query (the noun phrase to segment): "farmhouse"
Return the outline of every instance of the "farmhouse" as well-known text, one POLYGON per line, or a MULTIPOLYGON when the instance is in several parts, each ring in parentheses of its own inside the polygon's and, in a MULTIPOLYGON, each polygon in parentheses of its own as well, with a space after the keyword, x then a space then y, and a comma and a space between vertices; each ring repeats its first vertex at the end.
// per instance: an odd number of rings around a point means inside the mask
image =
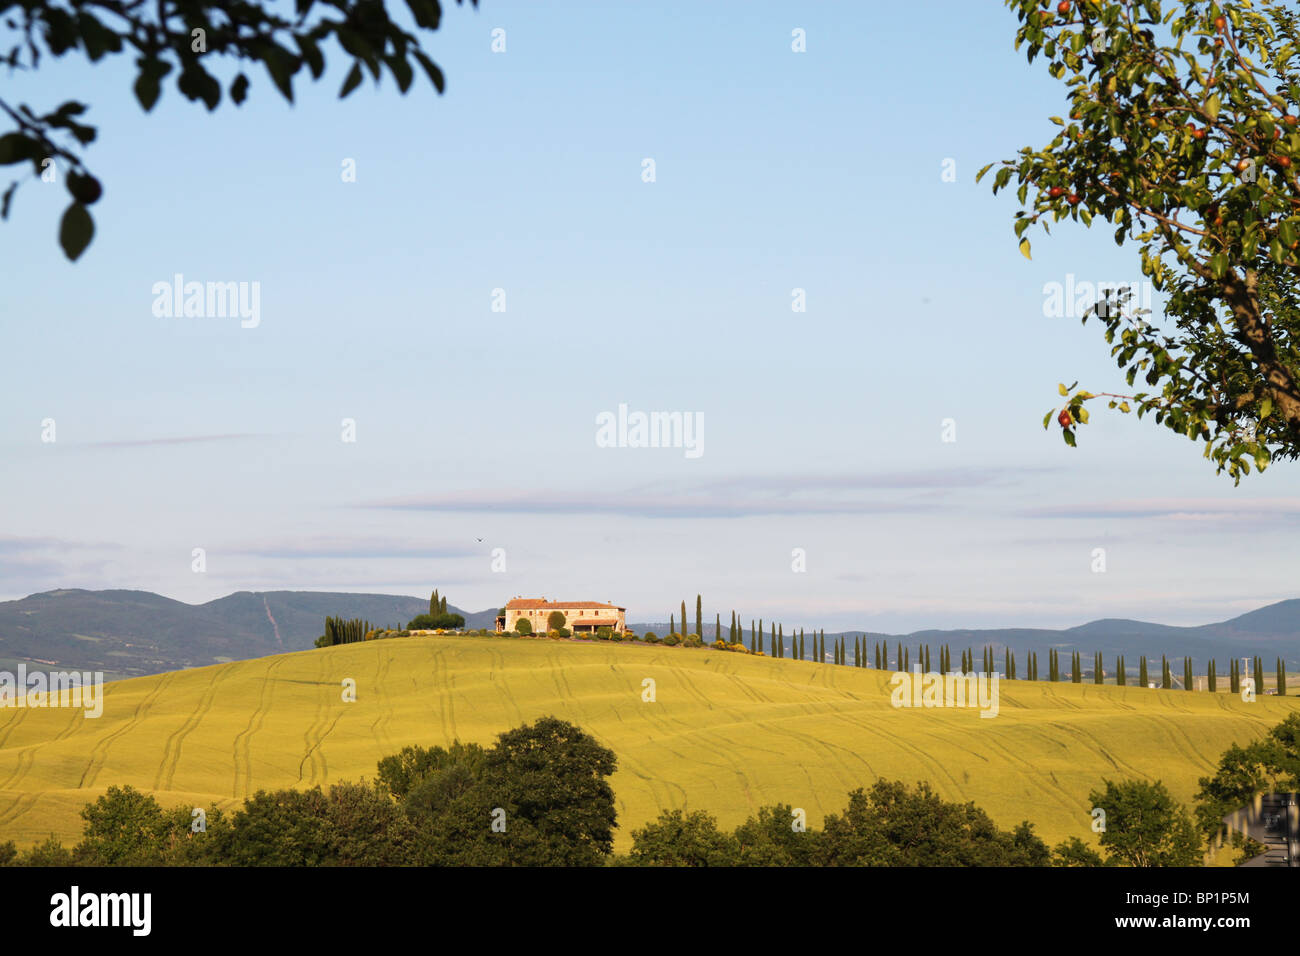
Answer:
POLYGON ((582 633, 594 633, 599 627, 607 627, 620 634, 626 630, 625 617, 625 608, 611 604, 586 601, 565 602, 536 599, 513 598, 507 604, 502 615, 496 618, 496 629, 497 633, 515 630, 517 621, 522 618, 528 621, 534 633, 545 633, 548 629, 548 617, 557 610, 565 616, 565 626, 576 635, 582 633))

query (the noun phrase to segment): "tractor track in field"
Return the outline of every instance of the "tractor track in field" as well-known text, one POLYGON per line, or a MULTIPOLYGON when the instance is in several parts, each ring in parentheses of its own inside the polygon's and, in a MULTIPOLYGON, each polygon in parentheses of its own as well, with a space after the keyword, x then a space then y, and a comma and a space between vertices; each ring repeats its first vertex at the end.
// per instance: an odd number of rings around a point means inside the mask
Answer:
POLYGON ((0 791, 14 789, 30 770, 34 763, 35 753, 40 745, 36 744, 22 749, 18 753, 18 759, 13 770, 10 775, 0 786, 0 791))
POLYGON ((1006 760, 1014 766, 1024 768, 1020 775, 1020 779, 1028 781, 1042 790, 1045 796, 1058 805, 1067 814, 1079 813, 1079 801, 1052 775, 1046 776, 1027 759, 1019 754, 1013 746, 999 739, 999 733, 995 727, 985 731, 985 741, 989 747, 1001 753, 1006 760))
POLYGON ((67 727, 55 736, 51 741, 57 741, 65 739, 73 734, 85 721, 85 712, 83 708, 77 708, 74 711, 67 727))
POLYGON ((454 679, 444 658, 444 649, 433 648, 433 666, 432 675, 433 683, 439 694, 439 714, 445 739, 450 743, 458 739, 454 709, 454 679))
POLYGON ((506 665, 504 654, 500 650, 489 648, 493 663, 493 670, 489 672, 490 679, 508 706, 515 714, 515 726, 520 726, 526 722, 522 711, 518 705, 513 692, 508 685, 508 681, 496 680, 497 674, 505 671, 506 665))
POLYGON ((915 756, 922 765, 931 767, 936 779, 947 778, 958 793, 962 793, 962 784, 945 766, 943 762, 934 758, 919 747, 904 739, 898 733, 891 733, 875 727, 868 720, 861 723, 854 722, 845 714, 836 713, 831 716, 837 719, 847 721, 860 729, 867 730, 875 734, 888 744, 915 756))
MULTIPOLYGON (((304 765, 310 762, 311 775, 308 785, 314 785, 319 782, 316 761, 316 755, 323 736, 328 732, 325 728, 328 712, 321 688, 317 685, 315 710, 312 721, 304 732, 303 757, 300 761, 298 782, 303 782, 304 765)), ((317 684, 322 683, 327 671, 326 661, 321 657, 317 684)))
POLYGON ((284 662, 287 658, 278 656, 265 670, 258 703, 245 728, 234 739, 232 751, 235 778, 232 789, 232 796, 246 798, 250 795, 252 777, 251 754, 251 740, 253 735, 261 729, 271 706, 274 696, 274 680, 272 675, 284 662))
POLYGON ((167 672, 162 675, 152 688, 137 705, 131 717, 122 726, 100 738, 91 748, 88 763, 78 784, 78 788, 92 786, 105 762, 109 748, 114 741, 137 726, 147 715, 151 707, 156 703, 162 692, 172 681, 176 672, 167 672))
POLYGON ((23 721, 28 712, 28 708, 23 708, 18 710, 16 715, 5 724, 3 736, 0 736, 0 749, 3 749, 6 743, 14 731, 23 721))
POLYGON ((1218 756, 1210 757, 1203 753, 1196 745, 1184 727, 1174 718, 1160 714, 1151 714, 1152 718, 1162 726, 1168 726, 1170 737, 1177 749, 1184 754, 1193 762, 1199 761, 1206 769, 1212 769, 1218 761, 1218 756), (1177 739, 1181 736, 1181 742, 1177 739))
POLYGON ((387 756, 398 751, 394 746, 389 732, 389 728, 395 715, 395 709, 388 680, 393 654, 382 649, 381 642, 374 642, 376 646, 377 662, 374 693, 378 700, 380 713, 371 726, 371 734, 387 756))
POLYGON ((6 826, 31 809, 41 794, 39 790, 19 795, 7 810, 0 814, 0 827, 6 826))
POLYGON ((315 740, 311 747, 300 762, 299 773, 299 781, 302 781, 303 764, 310 760, 311 764, 311 776, 308 782, 309 787, 325 783, 328 778, 328 768, 327 761, 323 752, 320 748, 324 740, 333 730, 343 715, 339 713, 322 731, 317 733, 315 740), (319 770, 316 768, 319 761, 319 770))
POLYGON ((199 725, 210 710, 215 700, 219 685, 229 676, 230 668, 221 668, 215 673, 202 694, 197 705, 181 726, 168 736, 153 789, 157 791, 170 791, 179 763, 184 741, 199 725))
POLYGON ((563 665, 557 662, 558 652, 552 651, 547 654, 547 663, 551 665, 549 668, 558 693, 561 698, 568 701, 576 701, 576 697, 565 675, 563 665))

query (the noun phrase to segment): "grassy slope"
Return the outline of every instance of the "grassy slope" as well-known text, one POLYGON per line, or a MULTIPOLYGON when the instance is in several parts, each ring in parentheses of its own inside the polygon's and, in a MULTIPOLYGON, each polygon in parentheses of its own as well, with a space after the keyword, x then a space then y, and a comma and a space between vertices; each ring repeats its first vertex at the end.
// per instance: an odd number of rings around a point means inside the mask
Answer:
POLYGON ((631 830, 670 806, 709 810, 727 827, 740 823, 758 804, 783 802, 807 809, 811 826, 844 806, 847 792, 881 777, 930 780, 946 798, 973 800, 1006 827, 1027 817, 1051 844, 1073 834, 1090 839, 1088 793, 1104 776, 1160 778, 1185 802, 1228 744, 1254 739, 1300 705, 1295 699, 1263 698, 1251 705, 1224 694, 1003 681, 1000 717, 981 720, 975 710, 892 709, 885 673, 700 650, 489 638, 428 637, 390 640, 303 652, 127 680, 107 686, 103 717, 87 721, 79 710, 0 709, 0 838, 26 844, 56 833, 70 845, 80 833, 79 808, 115 783, 154 791, 164 805, 231 806, 255 790, 372 777, 377 759, 406 745, 475 740, 489 745, 500 731, 549 713, 581 725, 618 754, 619 849, 627 848, 631 830), (342 703, 341 681, 356 679, 358 702, 342 703), (642 679, 657 682, 657 703, 641 702, 642 679))

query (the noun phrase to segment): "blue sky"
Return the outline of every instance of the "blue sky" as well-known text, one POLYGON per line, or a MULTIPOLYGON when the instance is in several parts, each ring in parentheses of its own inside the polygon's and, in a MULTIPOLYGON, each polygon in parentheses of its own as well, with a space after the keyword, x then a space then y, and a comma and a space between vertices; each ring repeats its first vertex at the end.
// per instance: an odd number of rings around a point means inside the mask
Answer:
POLYGON ((1293 537, 1300 511, 1300 470, 1282 463, 1234 488, 1189 443, 1149 424, 1097 411, 1074 452, 1040 427, 1060 380, 1102 391, 1124 386, 1096 327, 1042 314, 1046 282, 1139 280, 1136 253, 1078 225, 1035 236, 1033 262, 1020 257, 1010 228, 1016 200, 973 183, 980 166, 1050 139, 1063 90, 1012 48, 1016 20, 1000 3, 579 3, 482 2, 480 9, 449 6, 441 29, 423 42, 449 80, 443 97, 421 83, 403 98, 389 79, 336 100, 346 65, 337 51, 321 84, 299 83, 292 108, 256 73, 248 102, 209 113, 168 88, 150 116, 133 101, 129 60, 92 67, 68 59, 11 81, 8 95, 42 110, 78 97, 101 136, 85 157, 105 185, 94 244, 74 266, 53 242, 65 188, 27 181, 0 233, 7 361, 0 391, 0 597, 60 587, 137 587, 197 603, 235 590, 316 589, 425 594, 435 586, 458 606, 481 610, 517 595, 616 601, 636 620, 660 619, 700 591, 706 609, 812 627, 1066 626, 1111 615, 1200 624, 1295 595, 1293 537), (596 417, 619 406, 703 417, 703 455, 670 448, 597 447, 596 417), (260 319, 154 316, 152 286, 179 273, 187 280, 259 283, 260 319), (807 53, 791 52, 793 29, 806 30, 807 53), (943 419, 955 419, 957 441, 940 441, 943 419), (790 310, 794 288, 805 289, 807 312, 790 310), (495 28, 506 30, 506 53, 490 51, 495 28), (356 442, 341 441, 343 418, 356 421, 356 442), (1106 548, 1106 572, 1093 572, 1093 549, 1106 548), (57 441, 41 442, 44 419, 55 419, 57 441), (493 289, 505 289, 505 312, 491 311, 493 289), (193 548, 205 549, 206 571, 192 571, 193 548), (804 549, 807 571, 792 571, 793 549, 804 549), (355 160, 356 182, 342 182, 343 161, 355 160), (655 160, 655 182, 642 181, 643 159, 655 160))

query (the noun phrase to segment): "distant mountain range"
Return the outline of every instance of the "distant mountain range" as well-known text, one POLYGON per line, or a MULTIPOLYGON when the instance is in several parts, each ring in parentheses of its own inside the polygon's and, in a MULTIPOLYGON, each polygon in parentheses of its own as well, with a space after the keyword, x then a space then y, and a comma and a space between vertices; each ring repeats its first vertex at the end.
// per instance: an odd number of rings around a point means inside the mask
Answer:
MULTIPOLYGON (((403 625, 415 616, 428 611, 428 599, 376 594, 295 591, 237 592, 201 605, 191 605, 146 591, 69 589, 45 592, 0 604, 0 666, 10 669, 21 660, 50 661, 71 669, 104 671, 108 678, 134 676, 310 648, 323 631, 326 615, 366 619, 376 626, 403 625)), ((449 611, 464 615, 467 628, 492 627, 498 608, 472 613, 448 606, 449 611)))
MULTIPOLYGON (((159 672, 310 648, 323 630, 326 615, 366 619, 376 626, 400 626, 429 608, 427 598, 358 593, 297 591, 237 592, 201 605, 188 605, 144 590, 55 590, 0 604, 0 668, 11 669, 23 661, 49 662, 68 669, 103 670, 109 679, 159 672)), ((1177 627, 1131 620, 1104 619, 1063 630, 1015 628, 916 631, 902 636, 865 631, 828 632, 828 637, 865 635, 869 643, 887 639, 891 645, 948 644, 955 649, 994 645, 1000 662, 1002 648, 1039 651, 1044 670, 1047 648, 1081 652, 1089 666, 1092 653, 1101 650, 1112 667, 1115 654, 1124 653, 1134 667, 1140 654, 1177 660, 1190 653, 1199 668, 1210 656, 1219 660, 1225 672, 1229 657, 1262 655, 1268 668, 1276 655, 1300 665, 1300 598, 1270 605, 1223 622, 1195 627, 1177 627)), ((469 612, 449 606, 448 610, 465 616, 467 628, 492 628, 498 608, 469 612)), ((667 632, 666 623, 638 623, 629 625, 638 632, 667 632)), ((713 624, 708 623, 705 637, 713 640, 713 624)))

